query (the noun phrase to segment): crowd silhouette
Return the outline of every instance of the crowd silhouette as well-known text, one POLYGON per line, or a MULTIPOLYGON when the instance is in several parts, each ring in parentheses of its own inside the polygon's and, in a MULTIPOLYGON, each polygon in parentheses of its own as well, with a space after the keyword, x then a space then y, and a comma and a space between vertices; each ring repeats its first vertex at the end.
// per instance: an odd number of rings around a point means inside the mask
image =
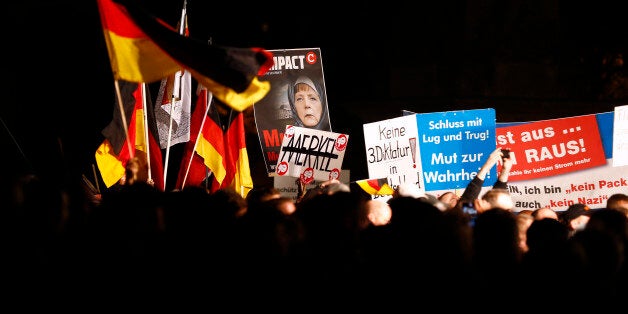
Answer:
MULTIPOLYGON (((369 302, 384 302, 391 307, 398 304, 438 305, 441 310, 470 307, 502 301, 517 302, 522 295, 537 294, 548 295, 558 304, 574 298, 573 294, 587 294, 581 301, 598 302, 602 305, 616 304, 628 297, 628 215, 626 194, 612 195, 610 207, 592 209, 586 213, 589 219, 586 225, 572 232, 559 211, 555 217, 496 207, 479 211, 473 225, 469 224, 471 217, 458 206, 445 206, 435 197, 415 197, 398 194, 379 206, 361 190, 334 182, 318 192, 296 200, 283 197, 272 187, 256 187, 244 198, 232 190, 224 189, 211 193, 202 187, 188 187, 179 191, 162 192, 147 183, 136 182, 105 191, 98 199, 79 183, 73 188, 58 189, 36 176, 24 176, 13 182, 3 205, 3 243, 5 278, 13 293, 29 298, 38 295, 61 295, 82 300, 138 300, 138 292, 156 299, 178 295, 199 296, 217 301, 238 299, 245 303, 232 305, 237 308, 254 298, 269 305, 297 301, 310 307, 335 304, 367 308, 369 302)), ((508 192, 500 188, 488 190, 486 194, 508 192)))

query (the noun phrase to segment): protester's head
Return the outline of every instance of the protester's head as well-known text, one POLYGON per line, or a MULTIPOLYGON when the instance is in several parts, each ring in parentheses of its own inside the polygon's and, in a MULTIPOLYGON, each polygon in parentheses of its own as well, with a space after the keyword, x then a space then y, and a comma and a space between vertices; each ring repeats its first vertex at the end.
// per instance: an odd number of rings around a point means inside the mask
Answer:
POLYGON ((369 223, 375 226, 381 226, 385 225, 389 223, 392 216, 392 211, 388 203, 383 201, 371 199, 371 200, 366 201, 366 217, 369 223))
POLYGON ((443 203, 439 198, 431 194, 425 193, 417 184, 411 183, 402 183, 396 187, 394 192, 392 196, 393 198, 408 197, 418 199, 431 205, 437 208, 442 211, 450 209, 448 204, 443 203))
POLYGON ((292 198, 288 197, 280 196, 280 197, 267 200, 267 203, 281 212, 286 215, 290 215, 296 211, 296 206, 295 202, 292 198))
POLYGON ((238 193, 238 192, 231 188, 224 187, 215 191, 210 195, 211 203, 221 210, 225 216, 238 218, 243 216, 247 212, 248 208, 247 200, 238 193))
POLYGON ((338 192, 350 192, 350 188, 348 185, 341 182, 335 179, 334 179, 324 182, 322 188, 322 192, 328 194, 334 194, 338 192))
POLYGON ((618 210, 624 213, 628 218, 628 194, 619 193, 615 193, 608 197, 606 207, 609 208, 618 210))
POLYGON ((474 202, 475 207, 478 213, 494 208, 499 208, 511 211, 515 210, 514 209, 514 202, 508 190, 504 189, 493 188, 487 191, 480 199, 476 199, 474 202))
POLYGON ((532 216, 533 216, 535 220, 541 220, 545 218, 549 218, 553 219, 558 220, 558 215, 555 211, 548 207, 542 207, 536 209, 532 212, 532 216))
POLYGON ((288 90, 291 109, 295 118, 294 124, 301 127, 312 128, 324 130, 330 130, 329 123, 326 112, 327 108, 324 102, 325 98, 323 89, 309 78, 303 76, 296 79, 294 83, 288 90))
POLYGON ((519 237, 519 229, 516 216, 512 211, 498 207, 494 207, 478 213, 473 230, 473 242, 475 254, 478 261, 479 270, 487 266, 484 270, 495 271, 496 269, 507 270, 518 262, 522 252, 520 248, 519 237))
POLYGON ((576 204, 570 205, 567 210, 566 210, 560 214, 560 219, 563 223, 567 225, 571 231, 575 231, 584 229, 589 220, 589 215, 591 212, 590 208, 586 204, 577 203, 576 204))
POLYGON ((248 207, 253 207, 257 206, 262 203, 270 200, 279 198, 282 196, 279 190, 272 186, 258 186, 249 191, 245 198, 248 207))
POLYGON ((460 197, 453 192, 452 191, 448 191, 439 196, 438 199, 443 203, 447 205, 450 209, 455 207, 460 197))
POLYGON ((142 167, 142 163, 139 157, 136 156, 128 160, 127 164, 125 168, 125 174, 123 182, 129 185, 134 184, 141 181, 142 177, 141 173, 142 167))
POLYGON ((566 245, 569 237, 569 231, 567 227, 558 220, 550 218, 544 218, 542 219, 535 219, 529 227, 527 231, 527 245, 530 250, 540 250, 555 249, 562 245, 566 245))
POLYGON ((416 184, 410 183, 403 183, 401 184, 400 184, 396 187, 394 192, 393 197, 404 197, 421 198, 426 196, 425 192, 416 184))
POLYGON ((609 208, 601 208, 592 211, 589 215, 589 220, 586 225, 585 229, 596 230, 609 235, 623 245, 624 242, 628 241, 628 217, 620 210, 609 208))
POLYGON ((259 186, 253 188, 245 197, 247 201, 254 201, 252 200, 261 201, 265 201, 281 197, 280 191, 276 188, 272 186, 259 186))
POLYGON ((527 244, 527 230, 535 220, 532 214, 532 211, 521 211, 517 213, 516 218, 517 226, 519 234, 519 247, 523 253, 528 252, 529 248, 527 244))

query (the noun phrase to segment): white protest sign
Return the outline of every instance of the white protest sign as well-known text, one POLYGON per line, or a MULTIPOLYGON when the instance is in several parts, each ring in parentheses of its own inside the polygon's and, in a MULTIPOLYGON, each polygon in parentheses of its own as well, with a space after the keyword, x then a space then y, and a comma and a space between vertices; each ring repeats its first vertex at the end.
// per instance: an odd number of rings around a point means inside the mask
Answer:
POLYGON ((418 132, 416 115, 410 115, 366 124, 363 125, 368 171, 370 178, 387 178, 390 186, 394 188, 401 184, 407 183, 416 184, 421 190, 425 190, 421 174, 422 172, 421 160, 416 157, 421 155, 417 143, 418 132))
POLYGON ((286 176, 299 178, 306 184, 311 184, 314 180, 321 181, 326 181, 332 179, 340 179, 341 168, 348 142, 349 135, 345 134, 287 125, 285 131, 275 171, 278 176, 286 176))
POLYGON ((613 167, 625 166, 628 165, 628 105, 621 106, 615 107, 614 117, 613 138, 613 149, 612 153, 613 159, 613 167))

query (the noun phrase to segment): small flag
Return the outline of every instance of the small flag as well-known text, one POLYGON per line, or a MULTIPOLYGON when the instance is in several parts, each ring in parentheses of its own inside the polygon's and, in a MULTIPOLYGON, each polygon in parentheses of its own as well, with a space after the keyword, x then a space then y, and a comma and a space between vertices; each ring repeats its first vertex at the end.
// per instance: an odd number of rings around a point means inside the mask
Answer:
POLYGON ((394 195, 394 190, 387 182, 387 178, 381 178, 379 179, 369 179, 359 180, 355 181, 364 191, 371 195, 394 195))

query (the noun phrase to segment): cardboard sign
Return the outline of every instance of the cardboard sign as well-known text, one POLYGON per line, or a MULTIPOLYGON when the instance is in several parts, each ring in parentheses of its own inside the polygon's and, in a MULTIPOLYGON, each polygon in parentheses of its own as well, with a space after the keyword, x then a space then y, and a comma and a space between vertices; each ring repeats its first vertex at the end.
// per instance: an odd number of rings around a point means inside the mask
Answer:
POLYGON ((309 184, 316 180, 319 181, 326 181, 332 179, 339 179, 344 156, 348 143, 349 136, 350 135, 288 125, 285 130, 283 140, 276 167, 276 174, 279 176, 285 176, 301 178, 302 182, 309 184))

